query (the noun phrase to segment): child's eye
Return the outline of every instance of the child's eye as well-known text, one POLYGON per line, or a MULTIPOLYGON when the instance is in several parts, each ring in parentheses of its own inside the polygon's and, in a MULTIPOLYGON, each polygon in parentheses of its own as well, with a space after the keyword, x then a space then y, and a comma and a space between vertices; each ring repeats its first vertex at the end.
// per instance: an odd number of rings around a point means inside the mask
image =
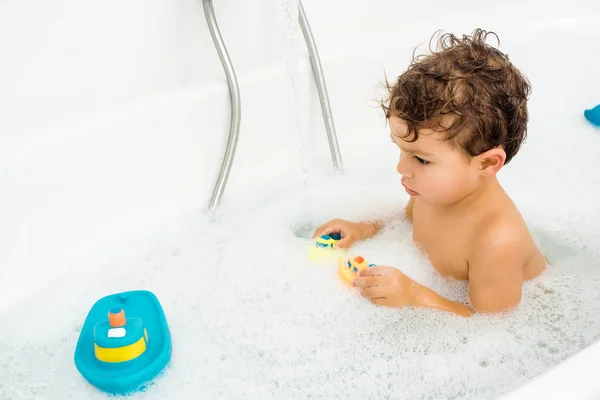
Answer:
POLYGON ((414 157, 420 164, 424 165, 428 165, 430 162, 419 157, 415 155, 414 157))

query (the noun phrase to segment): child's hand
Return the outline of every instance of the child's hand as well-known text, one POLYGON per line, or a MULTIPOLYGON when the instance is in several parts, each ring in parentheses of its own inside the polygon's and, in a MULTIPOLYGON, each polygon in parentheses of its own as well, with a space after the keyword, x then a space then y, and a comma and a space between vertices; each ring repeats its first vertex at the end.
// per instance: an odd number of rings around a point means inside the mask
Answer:
POLYGON ((355 242, 364 238, 365 236, 365 230, 364 223, 360 222, 353 222, 340 219, 334 219, 324 224, 317 228, 313 235, 313 239, 322 235, 328 235, 332 233, 340 233, 341 237, 341 241, 337 242, 335 247, 341 249, 350 247, 355 242))
POLYGON ((415 304, 415 291, 417 283, 395 268, 386 266, 375 266, 360 271, 353 282, 353 286, 360 288, 362 296, 370 300, 373 304, 391 307, 400 307, 415 304))

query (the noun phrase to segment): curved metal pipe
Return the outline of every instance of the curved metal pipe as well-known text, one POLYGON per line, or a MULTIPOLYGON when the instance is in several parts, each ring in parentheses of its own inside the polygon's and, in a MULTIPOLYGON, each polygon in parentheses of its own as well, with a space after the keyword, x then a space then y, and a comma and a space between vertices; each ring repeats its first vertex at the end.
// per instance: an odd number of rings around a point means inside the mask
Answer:
POLYGON ((221 200, 229 176, 235 153, 238 139, 241 116, 240 94, 236 76, 226 48, 222 38, 215 18, 212 0, 203 0, 203 4, 206 18, 213 41, 217 50, 226 75, 229 88, 231 107, 231 116, 229 134, 226 150, 218 177, 209 204, 209 210, 214 210, 221 200))
POLYGON ((328 97, 325 81, 317 49, 301 0, 298 0, 299 10, 299 21, 307 47, 309 51, 310 55, 311 64, 317 87, 320 99, 322 113, 326 127, 331 155, 334 166, 338 172, 343 172, 343 167, 333 119, 328 97))

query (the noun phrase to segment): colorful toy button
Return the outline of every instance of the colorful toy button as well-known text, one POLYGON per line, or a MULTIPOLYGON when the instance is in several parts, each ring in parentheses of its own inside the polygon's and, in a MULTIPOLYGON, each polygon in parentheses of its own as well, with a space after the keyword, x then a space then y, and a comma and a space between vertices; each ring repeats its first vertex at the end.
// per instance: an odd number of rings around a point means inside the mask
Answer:
POLYGON ((114 308, 109 311, 108 315, 109 323, 112 328, 122 327, 126 324, 126 320, 124 310, 118 308, 114 308))

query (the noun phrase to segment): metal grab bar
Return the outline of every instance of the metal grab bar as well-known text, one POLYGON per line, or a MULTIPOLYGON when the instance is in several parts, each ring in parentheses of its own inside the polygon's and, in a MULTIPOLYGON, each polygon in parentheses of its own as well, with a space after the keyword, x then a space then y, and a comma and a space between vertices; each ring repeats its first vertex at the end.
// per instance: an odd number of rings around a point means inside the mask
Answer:
POLYGON ((240 94, 236 76, 226 48, 222 38, 215 18, 212 0, 203 0, 203 4, 206 18, 214 44, 217 49, 220 59, 226 74, 229 89, 231 108, 231 116, 229 134, 226 150, 215 186, 209 204, 209 210, 214 210, 219 203, 223 194, 229 175, 232 165, 236 149, 239 133, 241 115, 240 94))
POLYGON ((298 0, 299 12, 299 21, 307 47, 309 51, 312 69, 319 95, 322 113, 326 128, 329 144, 332 159, 335 169, 339 172, 343 172, 343 167, 333 119, 324 77, 317 49, 301 0, 298 0))

